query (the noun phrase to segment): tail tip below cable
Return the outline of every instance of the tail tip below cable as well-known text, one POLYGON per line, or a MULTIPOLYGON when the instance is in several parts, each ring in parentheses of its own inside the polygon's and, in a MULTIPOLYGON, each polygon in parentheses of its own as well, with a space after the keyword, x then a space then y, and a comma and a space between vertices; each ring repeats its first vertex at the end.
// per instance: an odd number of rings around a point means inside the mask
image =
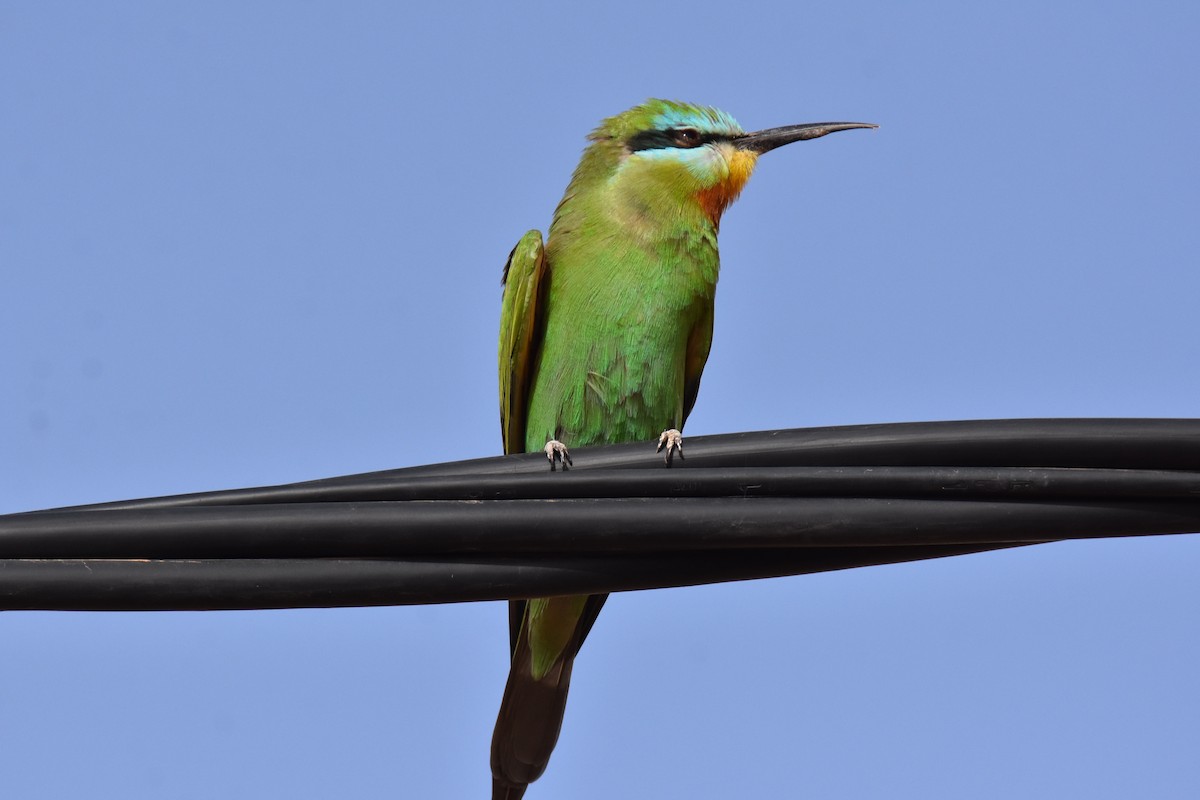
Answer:
POLYGON ((523 797, 529 784, 518 785, 511 784, 498 778, 493 778, 493 785, 492 800, 519 800, 523 797))

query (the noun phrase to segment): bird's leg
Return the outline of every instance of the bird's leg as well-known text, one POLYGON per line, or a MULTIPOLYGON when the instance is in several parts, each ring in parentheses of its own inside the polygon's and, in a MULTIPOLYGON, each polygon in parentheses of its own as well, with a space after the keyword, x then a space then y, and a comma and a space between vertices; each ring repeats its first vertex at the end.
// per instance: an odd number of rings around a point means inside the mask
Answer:
POLYGON ((684 460, 683 445, 683 439, 680 431, 673 428, 663 431, 660 435, 656 452, 661 452, 666 448, 665 457, 665 463, 667 467, 672 466, 673 457, 677 453, 680 459, 684 460))
POLYGON ((550 439, 543 449, 549 461, 551 471, 555 471, 556 467, 556 463, 561 463, 562 471, 567 471, 573 462, 566 446, 561 442, 555 439, 550 439))

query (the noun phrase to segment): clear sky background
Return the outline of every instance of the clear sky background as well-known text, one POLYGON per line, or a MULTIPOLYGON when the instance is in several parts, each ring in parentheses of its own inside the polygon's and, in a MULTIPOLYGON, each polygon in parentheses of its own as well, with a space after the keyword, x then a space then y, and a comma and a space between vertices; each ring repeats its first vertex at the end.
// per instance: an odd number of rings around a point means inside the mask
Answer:
MULTIPOLYGON (((880 131, 844 133, 770 153, 724 224, 714 346, 688 434, 872 422, 1046 416, 1200 416, 1197 254, 1200 250, 1200 5, 1193 3, 699 3, 509 4, 37 2, 0 4, 0 512, 308 479, 499 453, 495 351, 503 258, 525 229, 546 227, 589 131, 599 119, 655 95, 721 106, 749 129, 833 118, 879 122, 880 131)), ((579 658, 560 747, 529 798, 1198 797, 1200 536, 1074 543, 826 575, 613 596, 579 658)), ((507 668, 505 607, 492 603, 432 607, 203 613, 11 613, 0 615, 0 768, 6 797, 486 798, 488 743, 507 668)))

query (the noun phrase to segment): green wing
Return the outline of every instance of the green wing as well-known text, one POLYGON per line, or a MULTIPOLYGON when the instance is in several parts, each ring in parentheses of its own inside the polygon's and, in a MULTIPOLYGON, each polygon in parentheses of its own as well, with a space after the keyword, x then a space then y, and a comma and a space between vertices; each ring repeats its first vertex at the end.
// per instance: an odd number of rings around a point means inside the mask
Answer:
MULTIPOLYGON (((499 387, 501 428, 505 454, 524 452, 529 395, 533 374, 533 368, 541 341, 543 283, 546 267, 542 236, 538 230, 531 230, 522 237, 510 254, 504 268, 502 283, 504 287, 499 340, 499 387)), ((525 615, 526 601, 514 600, 509 603, 510 621, 510 651, 515 651, 517 638, 525 615)))
POLYGON ((499 343, 499 377, 500 413, 504 452, 508 454, 524 452, 528 402, 534 366, 541 337, 541 315, 546 264, 541 232, 532 229, 523 236, 508 257, 502 280, 504 286, 499 343))

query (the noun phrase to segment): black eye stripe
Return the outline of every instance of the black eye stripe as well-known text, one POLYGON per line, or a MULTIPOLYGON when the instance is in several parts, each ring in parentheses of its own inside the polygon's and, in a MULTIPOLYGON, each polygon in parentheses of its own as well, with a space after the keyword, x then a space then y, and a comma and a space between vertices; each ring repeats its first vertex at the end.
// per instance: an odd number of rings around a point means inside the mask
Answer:
POLYGON ((629 139, 627 146, 630 152, 637 152, 642 150, 663 149, 667 148, 686 149, 697 147, 710 142, 730 138, 720 134, 701 132, 697 131, 697 138, 693 141, 681 143, 678 136, 679 130, 695 130, 689 129, 650 130, 639 132, 629 139))

